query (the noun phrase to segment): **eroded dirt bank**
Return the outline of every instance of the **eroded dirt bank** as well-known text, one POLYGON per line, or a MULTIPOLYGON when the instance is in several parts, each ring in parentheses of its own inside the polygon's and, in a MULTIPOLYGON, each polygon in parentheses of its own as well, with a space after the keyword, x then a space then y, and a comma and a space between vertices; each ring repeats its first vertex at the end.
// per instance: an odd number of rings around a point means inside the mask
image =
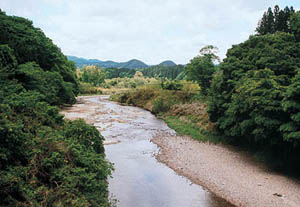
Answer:
POLYGON ((195 141, 188 137, 172 136, 158 136, 151 140, 160 147, 160 152, 157 156, 158 160, 164 163, 181 175, 188 177, 193 182, 201 185, 223 198, 237 206, 261 207, 300 207, 300 185, 299 181, 287 178, 288 177, 270 171, 252 159, 246 154, 222 145, 217 145, 195 141))

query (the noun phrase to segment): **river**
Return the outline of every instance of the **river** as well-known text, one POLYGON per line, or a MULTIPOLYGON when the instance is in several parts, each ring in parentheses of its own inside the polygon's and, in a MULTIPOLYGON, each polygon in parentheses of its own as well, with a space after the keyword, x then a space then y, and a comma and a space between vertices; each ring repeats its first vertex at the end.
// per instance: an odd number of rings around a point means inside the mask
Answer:
POLYGON ((159 152, 159 148, 150 141, 155 136, 171 135, 176 137, 176 133, 163 122, 149 112, 139 108, 130 106, 122 106, 117 103, 109 101, 109 96, 87 96, 85 97, 79 97, 79 103, 69 108, 65 109, 62 113, 69 119, 82 118, 97 128, 105 138, 105 147, 107 159, 114 164, 115 171, 113 173, 113 177, 109 179, 109 189, 111 197, 117 200, 117 207, 228 207, 232 205, 217 197, 200 186, 192 183, 187 179, 178 175, 171 169, 156 160, 155 155, 159 152))

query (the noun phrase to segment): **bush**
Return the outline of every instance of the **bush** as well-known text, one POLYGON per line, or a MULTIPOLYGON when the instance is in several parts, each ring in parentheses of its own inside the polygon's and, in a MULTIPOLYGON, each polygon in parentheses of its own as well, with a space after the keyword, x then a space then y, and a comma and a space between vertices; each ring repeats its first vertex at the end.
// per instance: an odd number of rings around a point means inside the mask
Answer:
POLYGON ((103 94, 101 89, 92 85, 89 83, 83 83, 83 81, 80 85, 80 94, 96 94, 100 95, 103 94))
POLYGON ((31 22, 23 18, 6 16, 0 9, 0 140, 0 206, 101 206, 106 207, 110 206, 108 199, 108 189, 107 178, 110 174, 112 169, 111 165, 105 158, 103 144, 103 138, 95 128, 86 124, 82 120, 71 122, 65 122, 57 107, 62 104, 75 102, 75 96, 79 91, 74 72, 74 65, 66 60, 66 58, 56 46, 45 36, 41 30, 33 27, 31 22))
POLYGON ((155 114, 157 114, 161 112, 167 112, 174 103, 171 102, 171 100, 166 101, 166 99, 165 101, 162 97, 158 97, 152 101, 152 106, 153 104, 152 111, 155 114))
POLYGON ((162 88, 166 90, 182 90, 183 88, 183 84, 179 83, 181 82, 175 81, 166 81, 168 82, 163 82, 162 84, 162 88))

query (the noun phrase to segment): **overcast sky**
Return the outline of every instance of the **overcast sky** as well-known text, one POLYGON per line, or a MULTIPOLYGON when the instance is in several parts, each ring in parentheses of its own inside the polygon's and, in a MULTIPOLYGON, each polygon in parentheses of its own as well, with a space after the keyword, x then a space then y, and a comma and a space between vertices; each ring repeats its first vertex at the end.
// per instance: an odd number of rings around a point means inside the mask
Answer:
POLYGON ((268 7, 277 4, 283 7, 287 5, 300 8, 300 0, 0 0, 0 8, 10 15, 22 16, 32 20, 35 26, 41 28, 62 50, 64 54, 93 59, 121 61, 125 61, 135 58, 139 59, 148 64, 157 64, 164 60, 172 60, 178 63, 185 64, 198 53, 203 46, 210 44, 217 46, 220 50, 219 56, 224 59, 226 51, 233 44, 237 44, 247 39, 249 35, 253 34, 259 19, 268 7))

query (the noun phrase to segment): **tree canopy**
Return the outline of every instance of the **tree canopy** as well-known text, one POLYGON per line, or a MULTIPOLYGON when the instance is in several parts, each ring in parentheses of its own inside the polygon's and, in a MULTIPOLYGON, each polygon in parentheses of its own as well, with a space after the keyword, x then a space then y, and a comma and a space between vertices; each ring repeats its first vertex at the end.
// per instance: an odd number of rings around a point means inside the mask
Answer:
POLYGON ((234 46, 227 51, 226 57, 220 65, 219 70, 213 75, 213 79, 209 93, 209 111, 210 119, 215 123, 219 132, 225 135, 224 138, 233 143, 265 151, 269 151, 272 155, 273 159, 280 160, 280 164, 286 164, 295 167, 294 163, 299 162, 300 148, 299 134, 300 126, 299 118, 300 110, 299 86, 300 80, 299 76, 300 62, 300 44, 298 36, 299 32, 299 13, 294 11, 292 7, 281 10, 276 5, 273 11, 269 8, 264 14, 257 30, 259 34, 251 36, 244 42, 234 46))
POLYGON ((75 95, 77 95, 79 89, 75 74, 75 67, 73 63, 68 61, 57 46, 53 44, 51 40, 45 36, 43 32, 40 29, 33 27, 32 22, 24 18, 12 16, 8 16, 0 10, 0 43, 1 47, 0 50, 1 60, 5 61, 9 61, 11 66, 5 66, 6 73, 2 73, 10 76, 10 78, 14 78, 20 81, 27 90, 28 84, 25 82, 34 81, 34 77, 33 73, 34 69, 39 75, 39 76, 44 78, 52 76, 62 80, 60 86, 58 86, 53 82, 55 84, 47 84, 47 86, 52 92, 56 91, 57 100, 52 100, 53 104, 71 103, 75 103, 75 95), (20 67, 12 67, 13 64, 18 65, 26 64, 26 70, 31 72, 32 77, 25 74, 25 65, 22 66, 23 71, 19 71, 20 67))
POLYGON ((32 22, 20 17, 8 16, 0 10, 0 206, 110 206, 108 199, 108 188, 106 179, 112 168, 105 158, 103 144, 103 138, 95 127, 90 126, 81 120, 71 122, 63 120, 63 116, 59 114, 58 105, 75 103, 75 96, 78 92, 78 85, 74 71, 75 67, 52 42, 40 29, 33 27, 32 22))
POLYGON ((195 57, 191 60, 190 61, 185 68, 185 71, 188 79, 191 80, 195 81, 200 85, 202 93, 206 95, 208 92, 214 72, 216 72, 216 66, 213 61, 219 60, 218 56, 216 56, 217 48, 211 45, 210 45, 203 47, 200 51, 200 55, 195 57))

